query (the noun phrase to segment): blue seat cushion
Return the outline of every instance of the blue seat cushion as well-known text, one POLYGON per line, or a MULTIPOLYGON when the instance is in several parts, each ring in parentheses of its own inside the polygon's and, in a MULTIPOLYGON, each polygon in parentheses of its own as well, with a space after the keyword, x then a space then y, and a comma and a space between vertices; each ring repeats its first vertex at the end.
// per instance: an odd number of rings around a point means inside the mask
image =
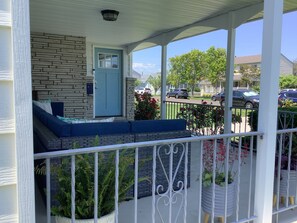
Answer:
POLYGON ((54 116, 59 116, 63 117, 64 115, 64 103, 62 102, 51 102, 52 111, 54 116))
POLYGON ((112 122, 92 123, 71 124, 68 125, 71 125, 72 132, 71 130, 71 136, 83 136, 102 135, 123 134, 129 134, 130 132, 130 125, 128 121, 124 121, 122 122, 112 122))
POLYGON ((176 131, 185 130, 186 128, 186 120, 182 119, 174 119, 172 120, 142 120, 132 121, 130 122, 131 126, 131 133, 144 133, 157 132, 176 131))

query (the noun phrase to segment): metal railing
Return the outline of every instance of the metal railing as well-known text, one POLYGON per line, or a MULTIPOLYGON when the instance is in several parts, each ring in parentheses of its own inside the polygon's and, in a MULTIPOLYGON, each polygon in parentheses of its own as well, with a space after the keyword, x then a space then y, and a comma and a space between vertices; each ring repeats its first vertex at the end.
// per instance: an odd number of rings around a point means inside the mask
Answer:
POLYGON ((53 182, 57 177, 57 167, 62 161, 56 160, 67 158, 69 162, 69 171, 71 194, 71 220, 75 223, 76 209, 76 189, 80 183, 77 178, 80 155, 92 159, 89 164, 93 166, 94 176, 94 190, 90 193, 94 201, 93 214, 94 222, 97 222, 98 212, 98 180, 98 173, 100 164, 98 159, 108 153, 114 153, 112 161, 103 158, 103 162, 114 162, 114 204, 115 222, 139 222, 143 223, 150 222, 202 222, 203 218, 205 223, 210 217, 211 223, 217 217, 235 222, 249 222, 255 219, 253 207, 255 164, 254 143, 257 137, 263 134, 256 132, 250 133, 226 134, 144 142, 67 150, 44 153, 33 155, 36 161, 45 160, 46 198, 47 222, 51 223, 51 209, 58 203, 51 201, 54 199, 52 193, 53 189, 60 190, 58 181, 53 182), (132 155, 133 165, 128 166, 133 172, 132 200, 122 202, 119 198, 121 166, 120 165, 122 154, 128 154, 121 152, 129 150, 132 155), (144 183, 139 182, 140 178, 149 178, 150 192, 144 200, 139 195, 144 183), (134 210, 132 214, 121 214, 127 205, 134 210), (143 166, 149 166, 149 171, 143 175, 143 166), (143 161, 143 151, 150 151, 145 156, 143 161), (222 204, 218 205, 218 200, 223 200, 222 204), (142 216, 149 211, 150 215, 142 216), (234 202, 231 206, 229 202, 234 202), (231 193, 228 192, 231 187, 231 193))
MULTIPOLYGON (((191 130, 194 135, 208 135, 219 134, 223 132, 224 126, 224 107, 208 104, 201 104, 178 102, 166 101, 167 115, 167 119, 171 119, 182 118, 187 121, 187 126, 188 130, 191 130)), ((232 107, 232 119, 231 128, 232 132, 237 133, 248 132, 253 131, 257 131, 258 115, 258 111, 256 108, 252 109, 240 107, 232 107)), ((278 129, 286 129, 295 128, 297 125, 297 112, 278 110, 278 129)))
POLYGON ((292 129, 285 129, 277 131, 277 142, 275 162, 275 175, 274 186, 273 209, 274 209, 273 213, 275 220, 275 222, 279 222, 279 216, 282 214, 289 215, 294 208, 297 208, 297 145, 297 128, 292 129))
MULTIPOLYGON (((190 103, 176 102, 166 101, 167 114, 167 118, 170 119, 182 118, 187 120, 187 128, 192 131, 193 134, 200 135, 208 135, 219 134, 223 132, 224 126, 224 107, 214 105, 206 104, 198 104, 190 103)), ((232 125, 231 130, 235 133, 247 132, 251 131, 251 127, 249 122, 253 123, 254 116, 250 116, 250 113, 257 109, 239 108, 232 108, 232 125)))

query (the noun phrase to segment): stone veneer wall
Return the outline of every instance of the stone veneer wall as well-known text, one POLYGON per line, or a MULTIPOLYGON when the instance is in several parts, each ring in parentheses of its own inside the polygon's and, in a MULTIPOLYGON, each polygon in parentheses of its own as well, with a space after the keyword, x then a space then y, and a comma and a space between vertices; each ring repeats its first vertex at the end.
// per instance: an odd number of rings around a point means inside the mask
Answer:
POLYGON ((135 104, 134 97, 135 81, 136 79, 131 77, 127 77, 126 80, 126 114, 127 120, 134 120, 134 116, 135 104))
POLYGON ((85 37, 80 37, 41 33, 31 33, 32 74, 32 89, 37 92, 38 100, 45 100, 49 99, 53 101, 60 101, 64 102, 65 110, 65 116, 71 117, 88 118, 92 118, 93 108, 93 97, 87 96, 86 89, 86 83, 92 81, 86 75, 86 41, 85 37))

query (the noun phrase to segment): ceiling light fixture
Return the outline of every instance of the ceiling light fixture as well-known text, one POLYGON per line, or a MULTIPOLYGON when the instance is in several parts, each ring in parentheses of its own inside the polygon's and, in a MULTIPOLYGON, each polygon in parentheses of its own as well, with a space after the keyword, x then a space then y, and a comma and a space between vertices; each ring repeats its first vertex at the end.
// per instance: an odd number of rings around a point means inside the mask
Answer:
POLYGON ((102 10, 101 13, 103 17, 104 20, 109 21, 116 21, 118 17, 119 13, 119 12, 115 10, 111 10, 107 9, 108 10, 102 10))

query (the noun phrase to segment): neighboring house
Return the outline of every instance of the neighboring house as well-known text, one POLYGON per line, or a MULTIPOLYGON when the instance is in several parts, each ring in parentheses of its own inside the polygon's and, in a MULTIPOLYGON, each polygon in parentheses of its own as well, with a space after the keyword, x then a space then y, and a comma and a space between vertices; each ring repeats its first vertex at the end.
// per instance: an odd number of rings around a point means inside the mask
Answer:
MULTIPOLYGON (((235 68, 235 72, 239 72, 240 68, 240 65, 252 65, 260 69, 261 69, 261 55, 253 55, 249 56, 235 57, 235 58, 234 62, 236 66, 235 68)), ((293 62, 288 59, 287 57, 282 54, 281 53, 280 62, 280 75, 289 74, 293 74, 293 62)))
MULTIPOLYGON (((287 0, 284 9, 278 3, 283 4, 281 0, 258 0, 248 1, 244 0, 222 1, 171 1, 168 8, 168 1, 134 0, 117 1, 91 0, 62 0, 58 1, 38 0, 0 0, 0 96, 0 222, 34 223, 36 214, 35 199, 32 103, 32 89, 38 98, 65 102, 65 116, 85 117, 89 118, 107 116, 117 116, 128 120, 134 118, 134 94, 132 72, 132 52, 154 46, 162 46, 162 74, 166 74, 167 45, 175 41, 221 29, 228 30, 230 38, 228 52, 232 52, 230 45, 235 44, 234 30, 243 23, 262 18, 264 6, 264 27, 263 36, 270 40, 262 44, 267 60, 267 67, 277 64, 278 49, 281 32, 280 21, 282 12, 297 11, 297 1, 287 0), (111 22, 118 14, 106 14, 108 22, 103 20, 100 12, 108 7, 119 11, 118 21, 111 22)), ((275 83, 268 75, 275 75, 266 71, 263 76, 266 96, 264 102, 267 106, 259 107, 259 131, 264 137, 258 137, 258 145, 255 196, 256 206, 253 210, 257 222, 269 222, 272 217, 273 174, 274 156, 277 105, 272 104, 275 83), (269 113, 269 119, 262 114, 269 113)), ((171 208, 177 199, 169 197, 170 205, 165 204, 171 208)), ((185 212, 179 211, 186 217, 187 205, 184 205, 185 212)), ((165 102, 165 98, 161 103, 161 109, 165 102)))
MULTIPOLYGON (((235 65, 233 80, 233 87, 236 88, 249 88, 249 86, 241 81, 242 74, 240 73, 240 69, 241 65, 249 65, 254 66, 260 69, 261 69, 261 55, 250 55, 252 56, 247 56, 235 57, 234 63, 235 65)), ((206 80, 204 80, 200 82, 200 87, 203 95, 204 94, 213 94, 217 92, 219 92, 224 89, 220 86, 224 86, 224 80, 223 80, 219 82, 217 87, 212 86, 210 82, 206 80)), ((286 57, 282 54, 281 53, 280 62, 280 75, 288 75, 293 74, 293 62, 291 61, 286 57)), ((255 80, 256 83, 259 80, 255 80)))
POLYGON ((142 76, 142 75, 133 69, 132 70, 132 77, 140 80, 142 76))

